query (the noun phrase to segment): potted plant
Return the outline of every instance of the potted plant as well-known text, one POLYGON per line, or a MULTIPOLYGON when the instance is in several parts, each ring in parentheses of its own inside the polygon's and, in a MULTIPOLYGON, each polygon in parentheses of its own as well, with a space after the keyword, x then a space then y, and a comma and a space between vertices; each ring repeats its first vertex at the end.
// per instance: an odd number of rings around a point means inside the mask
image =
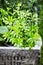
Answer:
MULTIPOLYGON (((6 46, 7 46, 7 50, 6 50, 7 51, 5 54, 5 46, 4 48, 4 52, 3 53, 2 52, 1 50, 3 50, 0 46, 1 49, 0 49, 1 53, 3 54, 4 53, 4 55, 8 56, 9 57, 10 57, 10 53, 11 51, 11 56, 14 56, 13 58, 15 58, 15 59, 12 59, 12 57, 11 58, 12 65, 13 65, 13 61, 12 60, 13 60, 17 59, 14 57, 16 56, 19 61, 20 59, 18 57, 19 55, 22 61, 23 59, 21 58, 24 58, 24 63, 25 65, 25 58, 26 60, 25 56, 27 57, 29 56, 29 54, 27 50, 26 51, 27 52, 23 51, 23 47, 24 49, 25 50, 25 48, 30 49, 36 45, 38 44, 36 43, 39 39, 40 35, 38 33, 38 27, 39 29, 38 24, 38 19, 37 14, 33 6, 33 3, 37 2, 35 1, 37 0, 33 0, 33 1, 30 2, 32 3, 28 2, 29 3, 31 4, 28 4, 29 6, 29 11, 28 8, 25 4, 25 6, 22 4, 22 2, 17 3, 15 7, 15 9, 14 7, 12 11, 12 7, 7 7, 7 11, 2 8, 0 8, 0 14, 1 12, 0 21, 0 36, 1 46, 3 46, 3 45, 6 46), (21 48, 21 53, 19 49, 19 52, 17 49, 18 49, 21 48), (33 13, 33 10, 31 8, 33 7, 34 11, 33 13), (14 48, 16 48, 16 52, 15 52, 14 48), (8 46, 12 46, 10 47, 8 48, 8 46), (11 47, 14 46, 13 48, 11 47), (27 54, 27 56, 25 55, 26 54, 27 54), (23 5, 23 7, 21 6, 23 5), (9 49, 9 52, 8 50, 9 49), (23 56, 22 54, 23 53, 23 56)), ((33 60, 34 58, 33 59, 34 55, 33 55, 32 63, 35 64, 33 63, 37 61, 36 59, 35 61, 33 60)), ((19 62, 15 62, 19 65, 20 65, 21 62, 17 63, 19 62)), ((27 65, 28 64, 28 60, 29 61, 27 58, 27 65)), ((35 51, 32 51, 32 55, 33 53, 35 51)), ((6 63, 10 62, 10 58, 9 61, 6 63)), ((37 56, 36 54, 35 59, 37 56)), ((36 51, 35 54, 37 53, 36 51)), ((31 53, 30 56, 31 58, 31 53)), ((3 62, 5 62, 4 60, 3 62)))

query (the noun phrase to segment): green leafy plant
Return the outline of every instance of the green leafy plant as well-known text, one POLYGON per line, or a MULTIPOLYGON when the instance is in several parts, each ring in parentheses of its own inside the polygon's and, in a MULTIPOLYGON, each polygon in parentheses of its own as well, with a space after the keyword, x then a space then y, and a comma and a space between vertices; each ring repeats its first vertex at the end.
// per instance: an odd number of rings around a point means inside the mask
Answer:
POLYGON ((8 30, 8 32, 4 33, 3 36, 7 43, 8 42, 9 42, 15 46, 20 47, 29 47, 30 48, 34 46, 36 41, 37 41, 39 37, 38 30, 38 23, 37 25, 38 21, 37 14, 35 13, 33 14, 27 10, 28 11, 24 10, 21 10, 17 8, 17 10, 14 10, 12 15, 10 16, 9 14, 5 17, 3 19, 4 24, 7 26, 8 30), (6 41, 6 39, 7 39, 7 40, 6 41))
MULTIPOLYGON (((11 10, 11 8, 7 7, 7 11, 3 10, 2 8, 0 8, 0 12, 1 12, 1 18, 3 19, 1 21, 3 25, 2 26, 6 26, 5 30, 3 30, 2 27, 0 30, 2 29, 2 31, 4 31, 4 33, 2 34, 4 40, 4 39, 6 44, 9 42, 9 43, 11 43, 11 45, 15 46, 15 47, 29 47, 30 48, 32 47, 35 46, 35 44, 39 37, 39 34, 38 34, 38 18, 37 18, 37 13, 36 12, 33 13, 33 12, 31 12, 31 7, 29 7, 30 9, 28 10, 28 7, 26 6, 26 8, 24 7, 24 4, 23 7, 21 8, 22 5, 22 2, 15 3, 17 4, 15 9, 13 9, 13 11, 11 10), (23 9, 23 8, 25 8, 23 9), (4 23, 4 24, 3 23, 4 23), (7 28, 7 29, 6 28, 7 28)), ((30 4, 31 6, 33 5, 32 1, 30 0, 31 4, 30 4), (32 5, 31 5, 32 4, 32 5)), ((0 34, 3 32, 0 32, 0 34)), ((35 0, 33 2, 35 2, 35 0)), ((29 2, 28 2, 29 3, 29 2)))

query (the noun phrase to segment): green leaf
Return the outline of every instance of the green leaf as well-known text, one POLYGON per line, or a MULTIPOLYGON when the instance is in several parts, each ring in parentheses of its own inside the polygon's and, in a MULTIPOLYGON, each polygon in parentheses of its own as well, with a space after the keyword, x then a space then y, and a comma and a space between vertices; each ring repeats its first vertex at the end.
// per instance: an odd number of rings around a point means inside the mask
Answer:
POLYGON ((0 39, 0 41, 3 41, 4 40, 1 36, 0 39))
POLYGON ((8 32, 8 30, 6 26, 0 26, 0 34, 4 34, 4 33, 8 32))
POLYGON ((0 8, 1 15, 4 17, 7 13, 4 9, 0 8))
POLYGON ((18 4, 18 7, 21 6, 22 3, 20 1, 18 4))

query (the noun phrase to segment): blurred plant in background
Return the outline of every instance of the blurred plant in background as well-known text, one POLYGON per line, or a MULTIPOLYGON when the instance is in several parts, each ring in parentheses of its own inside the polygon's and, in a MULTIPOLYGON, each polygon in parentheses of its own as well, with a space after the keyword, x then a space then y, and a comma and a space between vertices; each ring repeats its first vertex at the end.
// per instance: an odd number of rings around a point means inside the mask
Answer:
POLYGON ((38 3, 39 7, 39 16, 40 20, 39 25, 39 33, 42 38, 42 43, 41 52, 40 57, 41 55, 40 60, 40 65, 43 65, 43 0, 41 0, 38 2, 39 4, 38 3))

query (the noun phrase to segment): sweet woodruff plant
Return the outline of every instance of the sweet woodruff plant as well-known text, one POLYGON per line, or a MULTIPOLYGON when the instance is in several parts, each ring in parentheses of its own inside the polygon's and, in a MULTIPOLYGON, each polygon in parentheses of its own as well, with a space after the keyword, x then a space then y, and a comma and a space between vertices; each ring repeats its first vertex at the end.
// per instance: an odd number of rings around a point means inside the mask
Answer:
POLYGON ((29 47, 30 48, 34 46, 39 37, 38 30, 39 26, 38 28, 38 20, 37 13, 34 12, 33 14, 31 11, 24 9, 26 10, 22 10, 20 9, 21 3, 19 3, 16 8, 17 9, 13 9, 13 13, 11 12, 11 8, 7 7, 7 11, 3 10, 5 9, 0 8, 1 16, 0 15, 0 20, 1 24, 0 22, 1 27, 0 28, 1 32, 0 33, 1 37, 0 40, 2 37, 4 42, 5 40, 5 44, 10 43, 12 43, 10 44, 16 47, 29 47), (4 24, 2 24, 3 21, 4 24))

